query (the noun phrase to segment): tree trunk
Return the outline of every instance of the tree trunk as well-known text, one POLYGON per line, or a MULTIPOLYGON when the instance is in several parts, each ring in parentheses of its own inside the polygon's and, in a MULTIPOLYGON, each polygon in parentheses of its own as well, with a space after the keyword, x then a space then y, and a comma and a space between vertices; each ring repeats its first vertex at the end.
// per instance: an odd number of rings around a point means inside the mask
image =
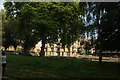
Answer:
POLYGON ((17 46, 17 45, 13 45, 16 52, 17 46))
POLYGON ((64 51, 62 53, 62 57, 63 57, 65 52, 65 48, 63 48, 64 51))
POLYGON ((64 56, 64 52, 62 52, 62 58, 64 56))
POLYGON ((40 53, 40 56, 43 57, 45 56, 45 50, 44 52, 45 46, 45 40, 42 40, 42 45, 40 53))
POLYGON ((70 47, 68 47, 68 55, 70 58, 70 47))
POLYGON ((119 55, 119 51, 116 51, 118 60, 116 61, 119 62, 120 62, 119 55))
POLYGON ((27 48, 27 46, 24 46, 23 55, 29 55, 30 49, 27 48))
POLYGON ((101 65, 102 61, 102 38, 100 34, 99 43, 99 62, 101 65))
POLYGON ((102 51, 100 51, 99 54, 99 62, 101 65, 102 61, 102 51))
POLYGON ((60 56, 60 52, 57 52, 58 56, 59 58, 60 56))
POLYGON ((85 48, 85 53, 87 56, 87 50, 85 48))
POLYGON ((6 51, 8 47, 5 47, 5 51, 6 51))
POLYGON ((99 43, 99 62, 101 65, 102 61, 102 38, 100 34, 99 43))

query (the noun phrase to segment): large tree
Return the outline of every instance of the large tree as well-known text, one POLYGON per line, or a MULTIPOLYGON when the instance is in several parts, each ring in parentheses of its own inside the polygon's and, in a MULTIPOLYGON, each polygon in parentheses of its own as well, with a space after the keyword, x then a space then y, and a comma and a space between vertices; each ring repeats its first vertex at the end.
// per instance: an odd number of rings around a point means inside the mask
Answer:
POLYGON ((9 46, 13 45, 16 50, 17 45, 17 41, 16 41, 14 32, 12 31, 16 28, 15 27, 13 27, 17 25, 17 21, 13 21, 9 19, 6 19, 5 16, 4 10, 0 11, 2 12, 2 37, 1 35, 2 39, 2 44, 5 48, 5 51, 9 46))
POLYGON ((61 38, 61 43, 64 45, 70 46, 72 44, 79 38, 81 32, 82 32, 81 30, 83 26, 81 17, 79 16, 83 14, 82 13, 81 4, 77 3, 72 3, 74 2, 70 3, 70 2, 65 3, 61 2, 55 3, 57 2, 52 3, 48 2, 50 3, 39 3, 39 5, 36 5, 40 7, 36 9, 38 10, 37 11, 42 13, 40 14, 38 14, 37 20, 39 20, 39 23, 36 24, 38 24, 38 28, 40 31, 39 35, 42 41, 41 54, 42 55, 44 56, 45 55, 44 53, 45 43, 46 43, 50 42, 48 43, 54 42, 59 38, 61 38))
POLYGON ((120 51, 119 45, 117 44, 120 44, 119 40, 120 42, 120 14, 119 16, 120 12, 120 5, 119 7, 120 3, 109 3, 107 4, 111 7, 107 7, 105 8, 106 14, 104 14, 101 18, 101 23, 100 27, 101 25, 102 35, 101 34, 103 41, 102 46, 102 50, 103 50, 106 51, 104 50, 111 51, 118 51, 116 52, 120 51))
POLYGON ((40 54, 41 56, 45 56, 44 48, 46 43, 50 43, 54 42, 60 37, 63 44, 66 45, 71 45, 75 40, 79 38, 81 30, 82 25, 82 20, 80 16, 82 13, 81 5, 78 3, 69 2, 65 3, 61 2, 46 2, 30 3, 16 3, 8 2, 3 5, 5 5, 6 13, 7 17, 8 17, 11 19, 15 19, 19 21, 18 24, 16 31, 17 35, 17 38, 20 39, 22 45, 23 45, 25 53, 27 51, 25 50, 30 50, 31 46, 32 48, 34 44, 41 40, 42 41, 42 45, 40 54))
POLYGON ((64 49, 66 45, 67 46, 70 53, 70 47, 76 40, 80 38, 80 36, 83 31, 82 32, 83 28, 83 24, 82 20, 81 15, 83 15, 82 3, 77 3, 71 2, 73 3, 61 3, 62 5, 61 10, 59 10, 57 14, 58 18, 59 24, 63 24, 59 26, 61 26, 59 30, 60 34, 61 42, 64 49))
POLYGON ((16 26, 16 21, 7 20, 3 20, 2 23, 2 44, 5 48, 5 50, 10 46, 14 46, 14 47, 16 51, 17 43, 16 34, 12 31, 16 28, 13 27, 16 26))
POLYGON ((100 2, 98 3, 92 2, 94 3, 86 3, 85 6, 86 6, 87 20, 89 24, 88 26, 87 24, 87 28, 89 28, 91 30, 95 30, 97 33, 98 34, 96 42, 96 49, 98 52, 99 56, 99 60, 100 64, 102 61, 102 52, 105 51, 119 51, 119 47, 116 45, 119 44, 119 39, 120 41, 119 35, 120 37, 119 32, 119 24, 120 20, 119 22, 120 16, 119 17, 120 9, 120 3, 116 2, 112 3, 107 2, 107 3, 100 2))
POLYGON ((32 33, 33 29, 31 28, 33 27, 32 20, 32 16, 33 18, 32 14, 34 14, 30 11, 30 7, 26 5, 24 4, 26 3, 18 3, 6 2, 4 5, 6 13, 7 25, 5 22, 5 25, 3 23, 3 27, 4 26, 7 26, 2 28, 4 28, 3 30, 5 33, 5 38, 3 33, 3 38, 4 40, 2 41, 8 41, 3 43, 5 44, 9 44, 6 42, 8 42, 12 45, 14 46, 15 44, 17 45, 21 45, 23 48, 24 53, 28 53, 31 48, 34 47, 34 46, 36 42, 36 40, 35 42, 36 38, 34 38, 34 34, 32 33), (13 41, 15 42, 13 43, 11 43, 10 40, 13 41), (11 32, 12 34, 12 36, 10 36, 10 34, 11 32), (8 33, 9 31, 10 33, 8 33), (13 36, 14 35, 16 36, 13 36), (17 43, 19 44, 16 44, 17 43))

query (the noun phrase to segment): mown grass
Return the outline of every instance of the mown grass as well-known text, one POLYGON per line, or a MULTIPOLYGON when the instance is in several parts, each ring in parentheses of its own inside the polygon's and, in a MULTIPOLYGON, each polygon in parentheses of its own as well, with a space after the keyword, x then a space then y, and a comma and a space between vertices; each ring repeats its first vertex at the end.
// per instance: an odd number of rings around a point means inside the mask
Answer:
POLYGON ((6 71, 5 75, 12 78, 20 78, 27 79, 27 78, 31 79, 36 78, 40 79, 47 78, 120 78, 120 63, 114 62, 111 63, 105 62, 102 64, 101 65, 97 62, 85 60, 79 59, 62 58, 46 57, 41 57, 25 56, 19 55, 7 54, 7 62, 6 71))

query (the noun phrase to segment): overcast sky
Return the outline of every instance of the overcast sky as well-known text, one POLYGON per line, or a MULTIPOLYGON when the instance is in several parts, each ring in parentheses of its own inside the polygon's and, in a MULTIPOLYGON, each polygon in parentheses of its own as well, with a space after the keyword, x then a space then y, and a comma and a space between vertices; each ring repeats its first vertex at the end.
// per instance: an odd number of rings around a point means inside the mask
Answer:
POLYGON ((0 1, 0 10, 3 9, 3 1, 0 1))

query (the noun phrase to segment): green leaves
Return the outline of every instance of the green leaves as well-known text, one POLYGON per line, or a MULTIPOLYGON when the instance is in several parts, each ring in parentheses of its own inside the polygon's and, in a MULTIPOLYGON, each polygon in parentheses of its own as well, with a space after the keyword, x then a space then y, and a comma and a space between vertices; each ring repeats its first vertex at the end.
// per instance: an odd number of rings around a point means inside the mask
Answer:
POLYGON ((113 3, 108 2, 104 3, 99 2, 99 3, 92 2, 94 3, 86 3, 85 5, 86 9, 84 10, 86 10, 86 14, 84 14, 88 16, 85 16, 89 19, 88 20, 87 24, 89 24, 87 27, 88 31, 89 29, 88 33, 89 32, 93 30, 96 30, 98 35, 98 37, 96 41, 96 43, 97 41, 96 46, 100 47, 96 49, 100 50, 99 49, 101 48, 103 51, 109 50, 107 51, 115 51, 120 50, 117 45, 118 44, 120 44, 119 42, 120 38, 119 39, 120 35, 119 33, 120 27, 119 29, 120 23, 119 25, 120 21, 120 15, 119 17, 120 11, 120 3, 116 2, 118 3, 113 2, 113 3), (92 23, 89 21, 93 21, 92 23))
POLYGON ((82 25, 82 20, 80 16, 82 12, 81 13, 80 8, 79 10, 81 4, 74 2, 40 2, 36 2, 18 3, 11 3, 7 2, 3 5, 5 5, 6 13, 10 13, 10 15, 8 15, 6 16, 11 18, 9 19, 13 19, 18 20, 18 26, 16 26, 16 34, 18 35, 17 38, 24 42, 22 44, 24 48, 29 49, 34 45, 30 45, 33 44, 34 44, 41 40, 45 40, 41 42, 47 43, 51 43, 55 42, 58 38, 61 38, 63 44, 71 46, 70 45, 78 38, 79 38, 83 24, 82 25), (25 46, 28 44, 29 44, 29 46, 25 46), (12 12, 14 14, 11 14, 12 12), (33 39, 34 37, 34 41, 33 39))

